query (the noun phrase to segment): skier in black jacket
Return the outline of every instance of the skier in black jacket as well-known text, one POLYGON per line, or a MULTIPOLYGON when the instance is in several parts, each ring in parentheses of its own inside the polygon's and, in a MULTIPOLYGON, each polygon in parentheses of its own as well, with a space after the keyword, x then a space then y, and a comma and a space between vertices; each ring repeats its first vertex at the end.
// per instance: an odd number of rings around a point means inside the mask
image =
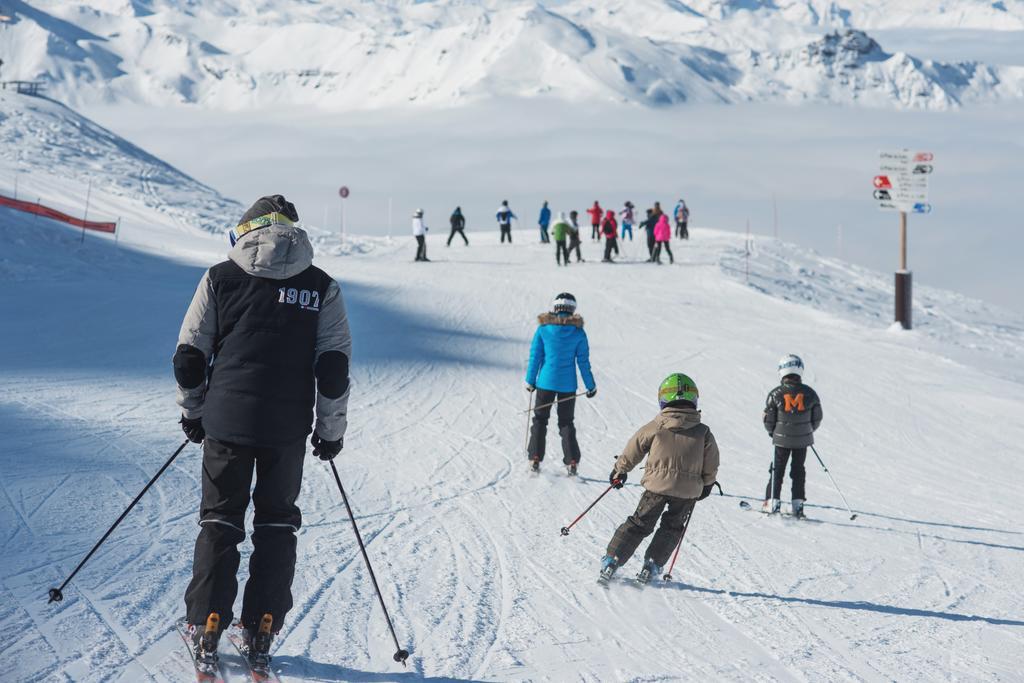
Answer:
POLYGON ((291 585, 296 563, 296 536, 302 517, 296 503, 301 483, 306 438, 313 428, 313 454, 330 461, 341 451, 347 423, 351 342, 344 302, 337 281, 312 264, 313 249, 305 232, 293 224, 299 220, 294 206, 279 194, 258 199, 231 232, 229 259, 209 269, 202 278, 183 321, 173 362, 183 431, 191 441, 203 444, 201 527, 195 546, 192 579, 185 596, 188 622, 198 661, 215 662, 217 639, 231 622, 240 554, 236 546, 245 539, 245 516, 255 469, 253 547, 242 605, 241 619, 253 658, 266 657, 272 635, 278 631, 292 605, 291 585))
POLYGON ((452 240, 457 234, 461 236, 467 247, 469 243, 464 231, 465 227, 465 218, 460 207, 457 206, 450 217, 451 231, 447 241, 446 246, 450 246, 452 240))
POLYGON ((781 490, 787 462, 791 457, 790 474, 792 482, 792 511, 795 517, 804 517, 803 507, 805 500, 805 463, 807 450, 814 442, 813 434, 819 426, 823 417, 822 407, 815 391, 800 380, 805 369, 802 360, 796 355, 787 355, 780 360, 778 368, 782 383, 770 392, 767 398, 763 419, 765 428, 772 437, 775 450, 763 507, 765 512, 778 513, 781 508, 781 490))

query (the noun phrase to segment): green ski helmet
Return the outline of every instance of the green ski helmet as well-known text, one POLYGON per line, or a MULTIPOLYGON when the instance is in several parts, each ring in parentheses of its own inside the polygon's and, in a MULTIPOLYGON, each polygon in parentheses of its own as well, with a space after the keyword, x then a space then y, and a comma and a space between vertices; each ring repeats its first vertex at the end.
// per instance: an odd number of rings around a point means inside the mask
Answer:
POLYGON ((666 378, 660 385, 658 395, 660 409, 663 408, 670 403, 679 400, 686 400, 692 402, 696 407, 699 395, 698 389, 694 381, 688 375, 681 373, 673 373, 666 378))

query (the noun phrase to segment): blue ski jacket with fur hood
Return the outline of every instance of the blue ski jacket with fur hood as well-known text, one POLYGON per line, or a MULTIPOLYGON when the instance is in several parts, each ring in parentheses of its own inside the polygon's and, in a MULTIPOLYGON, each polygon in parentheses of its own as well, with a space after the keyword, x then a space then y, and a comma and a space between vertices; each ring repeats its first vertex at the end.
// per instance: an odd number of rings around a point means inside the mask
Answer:
POLYGON ((596 388, 590 365, 588 338, 583 328, 584 320, 578 315, 546 313, 538 317, 539 326, 533 338, 525 380, 529 384, 539 388, 562 393, 576 393, 578 387, 576 366, 587 390, 596 388))

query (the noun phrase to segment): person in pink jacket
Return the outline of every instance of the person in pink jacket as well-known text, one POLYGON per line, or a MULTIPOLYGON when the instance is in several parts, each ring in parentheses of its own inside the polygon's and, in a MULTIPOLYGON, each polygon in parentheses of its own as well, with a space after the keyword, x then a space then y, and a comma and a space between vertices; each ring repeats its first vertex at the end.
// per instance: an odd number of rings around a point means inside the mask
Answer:
POLYGON ((661 264, 660 255, 663 246, 670 260, 670 264, 674 262, 674 258, 670 248, 669 242, 672 235, 672 229, 666 214, 660 213, 654 229, 654 235, 656 243, 652 258, 656 263, 661 264))

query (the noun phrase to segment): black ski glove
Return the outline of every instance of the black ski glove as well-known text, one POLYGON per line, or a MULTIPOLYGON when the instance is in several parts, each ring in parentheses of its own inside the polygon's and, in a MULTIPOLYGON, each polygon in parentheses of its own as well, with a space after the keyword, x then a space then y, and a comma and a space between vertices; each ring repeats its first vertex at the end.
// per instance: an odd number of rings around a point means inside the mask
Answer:
POLYGON ((527 392, 532 393, 536 390, 536 385, 527 383, 525 386, 527 392))
POLYGON ((593 398, 596 394, 597 393, 597 389, 596 387, 592 389, 591 389, 586 392, 586 396, 589 400, 589 398, 593 398))
POLYGON ((189 419, 182 415, 180 422, 182 429, 188 440, 194 443, 202 443, 205 437, 205 431, 202 425, 202 418, 189 419))
POLYGON ((322 439, 315 432, 311 438, 311 443, 313 447, 313 455, 324 461, 328 461, 332 460, 339 454, 343 447, 343 438, 333 441, 326 441, 322 439))
POLYGON ((609 482, 615 489, 621 489, 627 480, 628 476, 625 472, 620 473, 612 470, 609 477, 609 482))
POLYGON ((704 486, 702 492, 697 500, 701 501, 707 498, 711 493, 716 483, 712 483, 704 486))

